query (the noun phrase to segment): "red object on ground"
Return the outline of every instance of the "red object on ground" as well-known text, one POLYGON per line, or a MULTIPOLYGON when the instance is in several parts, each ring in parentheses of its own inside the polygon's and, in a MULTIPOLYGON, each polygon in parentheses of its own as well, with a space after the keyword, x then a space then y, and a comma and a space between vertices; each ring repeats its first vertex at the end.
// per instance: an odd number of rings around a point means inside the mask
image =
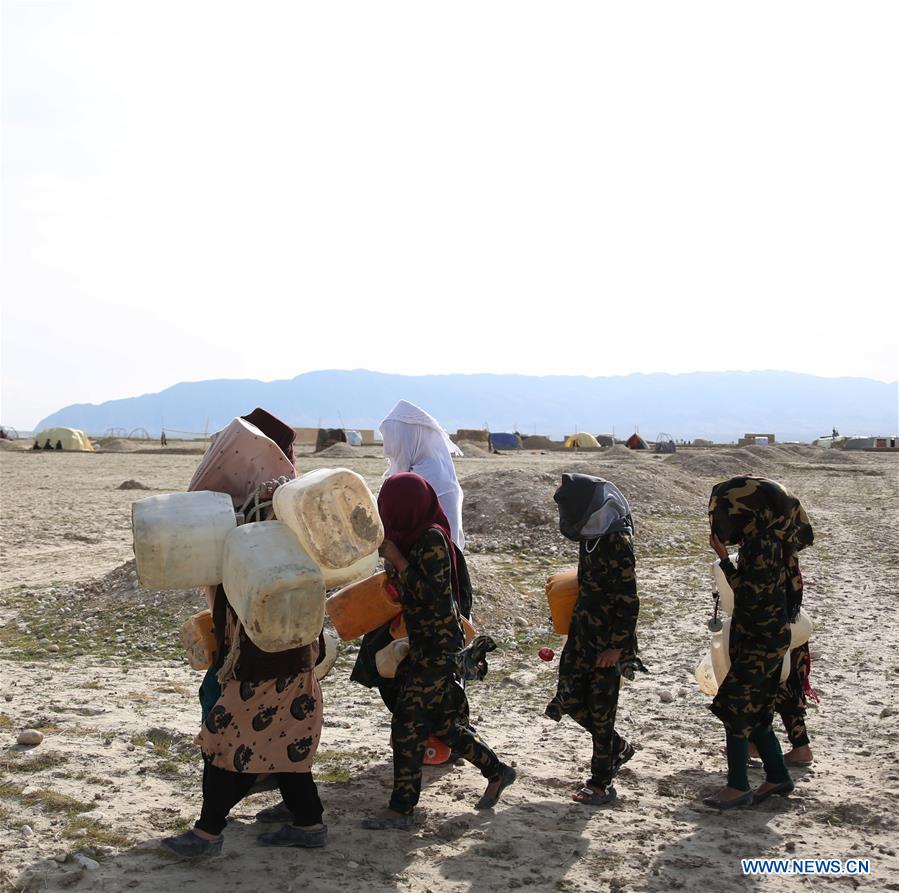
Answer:
POLYGON ((544 647, 539 650, 538 655, 540 659, 547 662, 553 660, 554 656, 555 656, 554 651, 550 648, 544 647))

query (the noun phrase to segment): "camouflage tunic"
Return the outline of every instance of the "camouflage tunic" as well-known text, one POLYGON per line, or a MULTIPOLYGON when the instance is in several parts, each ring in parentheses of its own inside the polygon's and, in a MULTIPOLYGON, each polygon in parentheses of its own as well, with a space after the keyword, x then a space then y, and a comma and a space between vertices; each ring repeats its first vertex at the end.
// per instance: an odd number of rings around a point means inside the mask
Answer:
POLYGON ((622 666, 636 658, 636 626, 639 609, 632 535, 625 533, 613 533, 598 539, 592 551, 586 542, 581 542, 578 570, 579 593, 572 617, 568 638, 562 654, 556 695, 547 708, 547 715, 557 720, 566 713, 593 735, 592 784, 603 787, 611 781, 615 756, 625 749, 626 743, 614 729, 622 666), (622 650, 618 666, 600 668, 595 665, 599 654, 609 648, 622 650))
POLYGON ((731 666, 711 705, 712 712, 721 719, 730 734, 740 737, 751 737, 755 732, 771 725, 783 658, 789 648, 790 630, 786 605, 786 573, 781 544, 776 538, 752 539, 740 547, 737 569, 729 559, 722 559, 720 564, 734 592, 734 611, 731 622, 730 643, 731 666))
POLYGON ((501 764, 496 755, 465 722, 468 712, 467 697, 451 671, 448 656, 461 650, 464 644, 463 634, 452 592, 450 559, 445 540, 438 530, 430 529, 410 549, 407 568, 401 575, 403 613, 409 637, 410 653, 397 672, 399 689, 392 720, 394 755, 394 788, 389 807, 403 814, 411 813, 420 796, 423 756, 428 735, 438 737, 475 766, 488 778, 500 773, 501 764))

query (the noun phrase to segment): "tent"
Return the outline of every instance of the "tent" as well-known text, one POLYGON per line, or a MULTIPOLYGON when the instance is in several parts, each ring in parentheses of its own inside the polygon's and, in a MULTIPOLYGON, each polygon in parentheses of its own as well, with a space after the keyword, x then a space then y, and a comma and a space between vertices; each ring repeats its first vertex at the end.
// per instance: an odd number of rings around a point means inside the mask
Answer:
POLYGON ((35 435, 35 445, 39 448, 43 448, 48 439, 52 448, 56 449, 56 444, 60 443, 63 450, 87 452, 96 451, 90 439, 82 430, 64 427, 56 427, 42 430, 35 435))
POLYGON ((602 447, 610 447, 614 446, 614 439, 612 435, 608 434, 601 433, 594 436, 598 444, 602 447))
POLYGON ((649 448, 646 442, 638 433, 635 433, 630 436, 626 442, 627 447, 634 450, 645 450, 649 448))
POLYGON ((495 450, 518 450, 522 449, 522 441, 518 434, 510 433, 491 433, 490 438, 491 447, 495 450))
POLYGON ((337 443, 347 443, 347 438, 346 433, 342 428, 332 429, 319 428, 316 439, 315 452, 319 452, 337 443))
POLYGON ((576 448, 592 448, 596 449, 601 446, 596 439, 590 434, 583 431, 567 437, 564 443, 565 448, 571 449, 576 448))
POLYGON ((676 452, 676 446, 672 436, 664 432, 660 432, 656 440, 655 447, 655 452, 668 454, 676 452))
POLYGON ((360 432, 355 430, 348 430, 345 432, 346 436, 346 442, 351 446, 358 447, 363 445, 363 438, 360 432))

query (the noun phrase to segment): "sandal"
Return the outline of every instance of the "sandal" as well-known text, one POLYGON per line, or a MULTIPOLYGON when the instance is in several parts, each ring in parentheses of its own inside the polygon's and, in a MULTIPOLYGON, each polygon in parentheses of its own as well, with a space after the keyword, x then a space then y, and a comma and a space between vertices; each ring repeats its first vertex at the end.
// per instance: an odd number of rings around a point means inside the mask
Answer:
POLYGON ((414 818, 412 814, 407 815, 400 815, 393 817, 375 818, 363 819, 361 824, 363 828, 370 830, 407 829, 414 827, 414 818))
POLYGON ((294 815, 282 800, 277 804, 263 809, 256 813, 255 820, 260 823, 281 824, 292 824, 295 820, 294 815))
POLYGON ((190 859, 198 859, 215 857, 221 854, 223 846, 223 837, 213 840, 208 840, 197 835, 191 829, 182 834, 162 839, 161 844, 167 849, 181 858, 190 859))
POLYGON ((617 774, 626 762, 627 763, 635 754, 635 747, 629 742, 625 741, 622 749, 614 755, 612 762, 612 772, 613 776, 617 774))
POLYGON ((326 846, 327 840, 327 826, 314 830, 303 829, 290 824, 285 824, 276 832, 265 833, 257 837, 257 842, 264 846, 293 847, 313 848, 326 846))
POLYGON ((749 805, 754 802, 754 796, 752 790, 747 792, 738 797, 726 800, 715 797, 709 797, 703 798, 702 803, 709 808, 716 809, 720 811, 733 809, 749 805))
POLYGON ((608 804, 614 802, 617 798, 617 792, 613 785, 607 785, 600 791, 586 784, 574 794, 572 798, 576 803, 584 805, 596 806, 608 804))
POLYGON ((752 792, 752 801, 753 805, 757 805, 765 801, 770 797, 775 795, 785 797, 792 793, 795 788, 794 781, 787 781, 761 793, 752 792))
POLYGON ((476 804, 474 808, 477 810, 481 810, 493 808, 499 800, 501 795, 505 788, 514 783, 517 777, 516 770, 510 766, 503 766, 498 777, 490 780, 490 785, 499 779, 499 785, 496 791, 493 795, 489 795, 485 792, 476 804))

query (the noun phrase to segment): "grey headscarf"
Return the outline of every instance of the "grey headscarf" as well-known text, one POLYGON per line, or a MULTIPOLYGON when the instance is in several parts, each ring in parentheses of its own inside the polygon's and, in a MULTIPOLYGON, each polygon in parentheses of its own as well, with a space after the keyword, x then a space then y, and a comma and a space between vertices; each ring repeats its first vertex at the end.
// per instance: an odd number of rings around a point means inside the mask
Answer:
POLYGON ((566 537, 575 541, 590 540, 616 532, 634 534, 634 526, 628 501, 614 484, 602 478, 576 473, 563 473, 562 482, 553 497, 559 507, 560 521, 560 532, 566 537))

